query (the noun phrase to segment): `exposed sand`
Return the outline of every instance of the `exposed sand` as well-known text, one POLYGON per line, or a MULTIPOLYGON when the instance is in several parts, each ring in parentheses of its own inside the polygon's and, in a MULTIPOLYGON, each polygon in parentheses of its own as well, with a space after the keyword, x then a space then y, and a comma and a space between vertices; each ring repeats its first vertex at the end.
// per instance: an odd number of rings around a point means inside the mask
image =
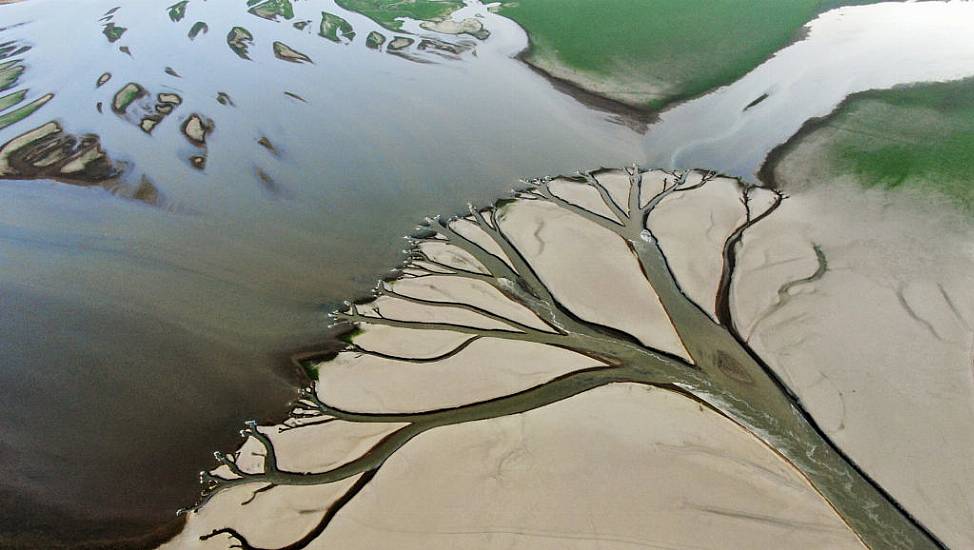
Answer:
POLYGON ((390 286, 393 291, 401 295, 430 301, 467 304, 478 307, 514 321, 541 330, 553 330, 529 310, 503 296, 498 290, 484 282, 443 275, 397 281, 390 286))
POLYGON ((468 218, 459 218, 449 224, 451 228, 463 237, 468 239, 495 256, 501 259, 510 266, 510 261, 502 251, 497 243, 492 240, 474 223, 468 218))
POLYGON ((232 547, 226 537, 219 536, 203 541, 199 538, 219 528, 228 527, 240 529, 248 533, 248 541, 260 547, 271 548, 286 546, 313 528, 330 504, 354 483, 354 478, 333 484, 305 487, 278 487, 267 493, 260 494, 251 502, 245 505, 259 486, 243 486, 231 488, 214 498, 210 505, 201 511, 193 514, 182 532, 172 540, 160 546, 160 550, 178 550, 195 548, 208 549, 224 549, 232 547))
POLYGON ((615 169, 604 169, 593 173, 599 183, 606 188, 613 201, 628 213, 628 205, 627 205, 630 188, 630 179, 628 174, 625 170, 615 169))
POLYGON ((378 411, 409 412, 457 406, 511 394, 542 383, 565 373, 598 366, 598 362, 567 350, 525 342, 516 342, 493 339, 482 339, 472 343, 459 354, 448 359, 426 365, 359 355, 354 352, 345 352, 322 369, 319 376, 319 395, 325 400, 344 409, 368 412, 378 411))
MULTIPOLYGON (((551 192, 558 197, 570 202, 581 206, 610 220, 619 221, 610 208, 600 196, 598 191, 590 185, 583 184, 564 178, 555 178, 550 183, 551 192)), ((625 199, 622 202, 614 201, 618 204, 626 204, 625 199)))
POLYGON ((642 275, 630 251, 617 235, 591 224, 582 224, 578 217, 546 202, 520 202, 503 209, 498 215, 499 223, 506 228, 512 241, 529 260, 544 282, 565 305, 584 319, 621 329, 633 335, 646 344, 686 358, 687 354, 652 288, 642 275))
MULTIPOLYGON (((607 203, 596 188, 563 179, 547 183, 552 193, 590 210, 580 211, 525 192, 474 227, 473 218, 448 224, 479 245, 444 238, 452 233, 433 221, 441 236, 418 245, 430 261, 415 261, 372 302, 350 307, 337 318, 359 326, 346 350, 319 365, 319 381, 283 425, 252 429, 238 454, 213 471, 225 488, 188 519, 187 529, 170 547, 196 547, 200 536, 225 528, 206 544, 220 549, 245 535, 251 545, 280 546, 308 537, 309 548, 762 548, 766 547, 843 548, 897 544, 930 547, 929 540, 836 453, 793 410, 799 403, 879 484, 951 546, 965 547, 970 540, 973 435, 968 428, 974 391, 970 367, 974 298, 964 292, 974 281, 974 231, 964 219, 933 218, 911 197, 863 192, 848 184, 802 189, 745 234, 732 289, 731 321, 801 400, 792 402, 757 365, 729 353, 742 353, 713 304, 723 266, 722 243, 748 218, 738 181, 691 172, 650 214, 650 232, 640 230, 622 172, 601 172, 607 203), (673 322, 702 331, 704 337, 676 331, 673 322), (281 484, 242 504, 270 481, 281 484), (668 265, 680 288, 658 273, 668 265), (519 251, 504 260, 503 246, 519 251)), ((649 198, 675 176, 649 171, 638 207, 655 204, 649 198)), ((749 190, 751 219, 775 205, 774 194, 749 190)))
POLYGON ((552 58, 536 55, 521 55, 522 59, 548 76, 567 83, 584 91, 595 94, 630 107, 644 109, 648 103, 671 95, 675 87, 671 84, 662 81, 652 82, 647 79, 645 71, 634 67, 627 70, 614 70, 611 77, 578 70, 567 66, 557 57, 552 58), (621 78, 620 76, 628 73, 641 74, 639 78, 621 78))
POLYGON ((377 300, 361 308, 362 312, 370 317, 384 317, 390 319, 423 322, 439 322, 483 328, 500 330, 509 329, 509 325, 502 322, 482 316, 477 313, 454 307, 444 307, 428 305, 420 305, 400 299, 387 296, 380 296, 377 300))
MULTIPOLYGON (((563 549, 694 548, 863 548, 822 499, 787 463, 732 423, 671 392, 615 384, 524 415, 434 430, 413 441, 385 465, 375 479, 308 548, 376 549, 485 548, 563 549)), ((231 490, 191 519, 187 531, 165 548, 224 546, 226 538, 211 539, 212 545, 199 546, 194 538, 209 531, 202 524, 246 526, 252 544, 278 545, 303 536, 337 492, 351 484, 347 481, 330 487, 275 488, 228 516, 228 504, 249 498, 250 490, 231 490)))
POLYGON ((740 187, 735 179, 719 178, 706 183, 701 189, 692 192, 673 194, 663 200, 650 220, 649 228, 658 239, 670 266, 680 283, 682 290, 713 318, 715 318, 714 302, 723 265, 722 253, 725 240, 740 225, 746 220, 744 205, 739 200, 740 187))
POLYGON ((420 28, 440 33, 456 35, 463 34, 467 34, 483 40, 487 38, 490 34, 488 30, 484 28, 483 24, 479 19, 470 17, 457 21, 449 19, 438 21, 424 21, 419 24, 420 28))
POLYGON ((396 549, 444 548, 603 549, 658 548, 862 548, 861 544, 835 516, 817 493, 780 458, 728 421, 670 392, 615 384, 524 415, 437 430, 422 436, 388 462, 376 479, 341 516, 314 548, 385 548, 394 540, 396 549))
POLYGON ((433 260, 456 268, 484 273, 488 272, 482 264, 465 251, 457 248, 446 243, 432 242, 426 242, 420 244, 420 250, 429 256, 433 260))
POLYGON ((471 336, 446 330, 440 331, 413 329, 366 324, 360 327, 363 332, 354 338, 354 343, 366 349, 378 350, 391 355, 421 358, 433 357, 449 352, 471 336))
POLYGON ((779 165, 778 176, 786 191, 795 194, 774 215, 754 228, 745 239, 732 303, 754 348, 777 370, 826 432, 901 503, 953 548, 974 547, 974 432, 974 380, 971 355, 974 344, 974 230, 969 219, 935 196, 865 189, 849 181, 834 181, 816 188, 788 179, 789 173, 802 173, 796 156, 779 165), (812 244, 820 245, 829 269, 819 281, 794 285, 782 301, 777 290, 786 282, 810 277, 818 267, 812 244))

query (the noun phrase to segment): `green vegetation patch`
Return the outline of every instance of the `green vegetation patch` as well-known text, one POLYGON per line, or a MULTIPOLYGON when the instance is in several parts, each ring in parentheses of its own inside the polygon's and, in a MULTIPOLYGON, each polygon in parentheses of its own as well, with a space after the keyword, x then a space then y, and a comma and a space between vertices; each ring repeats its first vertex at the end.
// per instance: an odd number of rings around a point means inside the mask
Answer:
POLYGON ((47 94, 29 103, 18 108, 0 115, 0 129, 5 128, 26 118, 53 98, 53 94, 47 94))
POLYGON ((273 44, 273 50, 276 57, 282 60, 294 63, 310 63, 311 59, 306 55, 292 48, 283 42, 275 41, 273 44))
POLYGON ((268 0, 261 2, 258 0, 248 0, 248 6, 252 6, 249 12, 257 16, 270 20, 276 21, 278 17, 282 17, 287 20, 293 19, 294 15, 293 7, 290 0, 268 0))
POLYGON ((171 21, 176 22, 181 21, 184 17, 186 12, 186 8, 189 2, 188 0, 184 0, 173 5, 168 8, 168 13, 171 21))
POLYGON ((355 328, 351 330, 340 335, 339 339, 349 344, 353 344, 355 338, 365 332, 356 325, 355 328))
POLYGON ((113 43, 119 40, 124 34, 127 30, 127 28, 118 26, 113 23, 109 23, 104 26, 103 30, 103 34, 106 36, 110 43, 113 43))
POLYGON ((202 34, 206 34, 208 31, 208 24, 202 21, 198 21, 193 25, 188 33, 188 37, 192 40, 202 33, 202 34))
MULTIPOLYGON (((27 95, 28 89, 21 89, 10 93, 0 94, 0 129, 3 129, 26 118, 55 96, 50 93, 21 106, 27 95)), ((5 92, 15 86, 26 69, 19 58, 10 61, 0 62, 0 92, 5 92)), ((13 48, 13 53, 18 54, 28 50, 30 48, 18 47, 13 43, 4 44, 4 48, 13 48)), ((10 53, 11 49, 5 52, 10 53)))
POLYGON ((317 381, 319 378, 319 370, 320 364, 312 361, 300 361, 299 364, 306 375, 310 380, 317 381))
POLYGON ((25 53, 31 49, 30 46, 21 46, 14 42, 8 42, 0 46, 0 60, 19 55, 25 53))
POLYGON ((935 189, 974 212, 974 89, 974 78, 957 81, 917 85, 865 92, 852 96, 804 139, 814 139, 816 134, 825 141, 827 165, 820 168, 824 178, 850 174, 867 187, 935 189))
POLYGON ((10 107, 19 103, 24 99, 27 92, 26 90, 21 90, 4 96, 0 96, 0 113, 10 107))
POLYGON ((464 6, 463 0, 336 0, 336 4, 342 8, 362 14, 388 29, 397 31, 402 29, 402 18, 426 21, 445 18, 464 6))
POLYGON ((10 61, 8 62, 0 63, 0 92, 4 91, 14 86, 23 72, 25 67, 18 61, 10 61))
POLYGON ((375 31, 371 31, 366 39, 366 44, 368 48, 375 49, 379 49, 386 42, 386 37, 382 34, 375 31))
POLYGON ((355 33, 351 24, 343 18, 337 15, 326 12, 322 12, 322 18, 319 35, 334 42, 339 42, 343 39, 350 41, 354 38, 355 33))
POLYGON ((802 26, 821 12, 840 5, 871 3, 867 0, 551 0, 504 0, 498 11, 520 24, 530 36, 531 46, 524 58, 529 63, 588 90, 637 107, 658 109, 672 102, 696 96, 738 79, 798 36, 802 26))
POLYGON ((112 108, 116 113, 123 114, 133 102, 147 95, 146 91, 141 85, 131 82, 123 86, 114 96, 112 104, 112 108))
POLYGON ((249 46, 253 44, 253 36, 251 32, 245 28, 237 26, 231 29, 228 34, 226 41, 231 50, 243 59, 249 60, 249 46))

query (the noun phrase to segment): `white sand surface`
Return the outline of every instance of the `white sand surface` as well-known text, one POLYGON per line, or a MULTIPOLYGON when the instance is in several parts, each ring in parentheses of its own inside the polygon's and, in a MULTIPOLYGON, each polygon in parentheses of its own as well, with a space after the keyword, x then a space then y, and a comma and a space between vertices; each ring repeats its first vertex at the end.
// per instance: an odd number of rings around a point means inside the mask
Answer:
POLYGON ((613 327, 631 334, 647 345, 656 347, 684 358, 688 356, 653 289, 642 275, 633 255, 617 235, 547 202, 527 201, 508 206, 498 214, 499 222, 513 242, 528 259, 546 284, 563 304, 586 320, 613 327))
MULTIPOLYGON (((632 383, 675 379, 682 389, 706 401, 720 378, 705 382, 677 358, 634 354, 634 342, 610 332, 577 332, 545 326, 531 310, 543 292, 516 305, 483 280, 426 273, 419 265, 385 288, 416 299, 469 305, 473 310, 384 296, 356 309, 364 316, 345 351, 319 365, 315 397, 328 404, 310 418, 314 403, 303 401, 286 426, 261 427, 273 444, 279 469, 297 473, 292 482, 350 463, 353 477, 323 486, 275 487, 242 504, 267 482, 229 487, 189 518, 187 529, 170 547, 185 547, 216 528, 237 528, 254 544, 283 545, 304 537, 351 486, 359 489, 310 548, 848 548, 862 546, 842 517, 877 541, 874 523, 890 519, 862 520, 859 507, 827 477, 785 451, 843 512, 841 518, 795 466, 770 447, 776 438, 725 400, 707 401, 728 412, 726 417, 682 394, 632 383), (381 464, 377 476, 356 484, 357 474, 381 464), (382 325, 394 319, 416 321, 409 328, 382 325), (404 419, 371 415, 433 412, 404 419), (462 324, 450 332, 441 323, 462 324)), ((972 352, 974 335, 974 227, 964 215, 915 195, 865 190, 848 182, 833 182, 828 188, 798 185, 777 210, 745 233, 732 286, 731 310, 739 333, 782 379, 825 432, 906 509, 952 547, 973 546, 974 456, 972 352)), ((582 319, 628 332, 649 347, 685 357, 687 353, 625 238, 537 196, 501 207, 496 222, 558 303, 582 319)), ((740 183, 718 177, 693 190, 679 191, 660 202, 650 227, 683 291, 712 314, 726 237, 747 220, 740 183)), ((249 476, 263 471, 266 449, 252 436, 240 449, 235 464, 249 476)), ((436 260, 486 271, 487 265, 446 241, 432 243, 436 260)), ((561 196, 596 208, 597 190, 561 179, 561 196)), ((764 213, 777 199, 767 190, 752 190, 750 216, 764 213)), ((628 181, 616 170, 604 184, 618 207, 628 181)), ((487 234, 464 219, 453 226, 488 248, 487 234)), ((650 171, 645 185, 659 187, 673 175, 650 171)), ((219 548, 233 540, 222 534, 206 543, 219 548)), ((703 183, 704 172, 693 172, 683 185, 703 183)), ((213 472, 230 480, 236 477, 226 464, 213 472)), ((811 454, 822 442, 815 435, 805 449, 811 454)))
POLYGON ((539 330, 550 331, 554 330, 525 307, 510 300, 492 286, 482 281, 454 277, 444 275, 400 280, 389 286, 397 293, 406 296, 432 301, 447 303, 458 303, 471 305, 539 330))
POLYGON ((323 399, 343 409, 365 412, 413 412, 457 406, 507 395, 538 385, 565 373, 598 366, 597 361, 564 349, 531 343, 486 338, 475 341, 457 355, 435 363, 419 364, 358 355, 354 352, 344 352, 336 359, 324 365, 319 374, 319 393, 323 399))
POLYGON ((726 178, 717 178, 692 191, 674 193, 663 199, 653 212, 649 220, 649 228, 658 240, 665 256, 684 293, 712 317, 716 319, 714 308, 716 294, 723 266, 722 252, 725 240, 735 229, 746 221, 745 210, 740 200, 740 186, 737 181, 726 178))
POLYGON ((671 392, 614 384, 526 414, 434 430, 418 438, 387 462, 373 482, 345 509, 312 548, 377 549, 496 549, 775 548, 863 548, 856 538, 832 512, 825 501, 782 459, 730 422, 671 392))
POLYGON ((781 376, 832 439, 912 513, 953 548, 974 547, 974 378, 971 365, 974 341, 974 228, 967 218, 934 196, 864 189, 851 181, 834 181, 818 187, 791 186, 795 193, 777 212, 746 235, 734 288, 733 306, 753 347, 781 376), (828 270, 819 281, 791 286, 789 297, 781 301, 777 293, 782 284, 810 276, 818 268, 812 245, 820 246, 828 261, 828 270))

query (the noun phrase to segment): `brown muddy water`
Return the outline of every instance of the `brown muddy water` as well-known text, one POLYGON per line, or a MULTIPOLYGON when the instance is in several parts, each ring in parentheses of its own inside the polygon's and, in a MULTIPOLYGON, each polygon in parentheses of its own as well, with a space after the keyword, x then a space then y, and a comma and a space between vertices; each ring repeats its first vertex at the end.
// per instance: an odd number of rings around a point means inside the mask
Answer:
POLYGON ((211 450, 232 447, 243 419, 283 414, 301 375, 287 359, 291 352, 313 347, 327 337, 325 313, 339 300, 366 290, 398 259, 403 236, 427 213, 458 211, 468 200, 485 201, 516 185, 518 177, 571 170, 600 163, 626 163, 639 157, 639 136, 608 113, 588 109, 510 58, 527 40, 517 27, 491 15, 490 40, 423 33, 438 41, 381 51, 365 45, 369 31, 382 32, 390 42, 396 35, 329 2, 295 3, 295 18, 270 20, 248 12, 245 2, 191 2, 178 22, 159 2, 130 2, 108 15, 114 2, 33 1, 0 7, 0 40, 23 71, 7 92, 29 90, 17 109, 51 93, 54 97, 27 117, 0 130, 0 142, 8 144, 0 195, 0 439, 0 546, 70 542, 142 534, 174 520, 176 508, 192 504, 197 493, 196 473, 212 461, 211 450), (358 37, 337 43, 318 35, 322 10, 340 14, 352 24, 358 37), (275 41, 308 57, 310 63, 279 58, 275 41), (236 26, 247 31, 243 55, 226 38, 236 26), (9 143, 41 128, 34 146, 18 149, 9 143), (209 31, 188 37, 197 21, 204 21, 209 31), (87 168, 79 172, 68 165, 80 160, 87 168), (43 131, 54 120, 61 130, 43 131), (312 20, 303 30, 292 23, 312 20))
MULTIPOLYGON (((848 55, 830 71, 798 70, 799 64, 776 61, 818 56, 803 43, 823 48, 864 33, 853 24, 831 32, 828 22, 733 85, 669 111, 642 136, 640 123, 577 100, 513 58, 528 42, 523 30, 477 5, 466 7, 462 16, 482 16, 490 38, 436 34, 408 21, 398 35, 324 0, 295 3, 293 17, 248 11, 245 1, 191 2, 181 10, 154 2, 27 0, 0 9, 0 99, 25 91, 0 117, 0 493, 0 547, 95 543, 104 547, 145 546, 172 530, 175 510, 194 502, 197 471, 212 464, 211 450, 233 448, 242 420, 282 415, 302 373, 287 358, 296 351, 315 349, 328 337, 326 313, 339 301, 366 291, 399 257, 403 236, 426 214, 458 212, 468 201, 486 203, 527 177, 648 160, 665 167, 709 167, 737 175, 753 175, 767 151, 788 137, 763 131, 785 118, 784 131, 828 110, 854 89, 974 74, 974 61, 963 47, 954 48, 953 63, 931 64, 936 47, 874 73, 854 72, 876 57, 848 55), (349 21, 356 35, 320 33, 321 11, 337 14, 349 21), (819 100, 794 102, 815 85, 819 100), (838 74, 831 86, 818 86, 824 75, 838 74), (768 99, 745 111, 744 107, 764 93, 768 99), (841 66, 856 73, 856 79, 842 78, 841 66)), ((898 31, 886 24, 850 47, 870 53, 898 31)), ((860 15, 864 19, 891 9, 883 3, 860 15)), ((897 16, 901 22, 925 22, 914 13, 897 16)))

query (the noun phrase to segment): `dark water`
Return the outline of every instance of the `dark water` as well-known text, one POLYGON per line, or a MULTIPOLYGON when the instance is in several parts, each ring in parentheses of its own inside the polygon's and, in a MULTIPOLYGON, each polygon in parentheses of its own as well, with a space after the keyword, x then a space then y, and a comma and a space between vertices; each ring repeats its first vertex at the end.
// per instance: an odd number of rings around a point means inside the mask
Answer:
POLYGON ((29 90, 17 109, 51 92, 55 96, 26 118, 0 130, 2 144, 55 121, 61 130, 12 156, 0 187, 0 471, 0 546, 142 535, 173 520, 175 510, 194 501, 197 470, 210 464, 212 449, 233 447, 242 419, 281 414, 300 376, 287 360, 288 352, 315 346, 326 337, 324 313, 337 301, 363 291, 397 261, 402 235, 429 212, 457 212, 468 200, 487 201, 516 184, 516 178, 637 160, 640 137, 609 113, 588 109, 509 57, 525 45, 524 33, 505 20, 487 15, 490 40, 422 33, 447 43, 420 49, 420 40, 396 53, 368 49, 364 39, 370 30, 396 35, 327 2, 296 2, 294 19, 272 21, 248 12, 244 1, 190 2, 179 22, 158 2, 130 2, 103 19, 115 3, 33 0, 0 8, 0 42, 30 49, 9 56, 25 69, 7 93, 29 90), (343 15, 358 33, 350 43, 334 43, 318 34, 321 10, 343 15), (213 125, 202 146, 187 139, 181 127, 196 114, 213 125), (244 60, 226 42, 232 27, 243 27, 253 37, 244 60), (130 81, 146 92, 118 114, 111 106, 130 81), (61 171, 96 142, 103 153, 83 171, 61 171), (275 40, 307 56, 314 63, 294 63, 274 57, 275 40), (138 126, 161 105, 170 111, 147 133, 138 126), (187 35, 198 20, 210 29, 191 40, 187 35), (44 161, 52 150, 66 151, 53 163, 44 161), (307 18, 313 22, 301 31, 292 25, 307 18))

